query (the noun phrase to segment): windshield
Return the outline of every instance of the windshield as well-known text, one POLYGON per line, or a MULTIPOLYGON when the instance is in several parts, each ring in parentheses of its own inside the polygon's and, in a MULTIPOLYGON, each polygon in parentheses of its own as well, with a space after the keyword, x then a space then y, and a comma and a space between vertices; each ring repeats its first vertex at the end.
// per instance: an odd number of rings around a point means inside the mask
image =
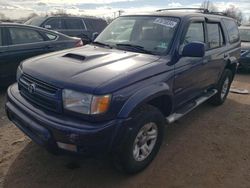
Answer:
POLYGON ((178 18, 167 17, 145 16, 123 16, 125 17, 120 17, 113 21, 97 38, 95 42, 104 44, 116 48, 133 51, 138 51, 143 53, 160 54, 166 53, 170 46, 176 29, 179 22, 178 18))
POLYGON ((250 29, 239 29, 241 38, 242 43, 243 42, 250 42, 250 29))

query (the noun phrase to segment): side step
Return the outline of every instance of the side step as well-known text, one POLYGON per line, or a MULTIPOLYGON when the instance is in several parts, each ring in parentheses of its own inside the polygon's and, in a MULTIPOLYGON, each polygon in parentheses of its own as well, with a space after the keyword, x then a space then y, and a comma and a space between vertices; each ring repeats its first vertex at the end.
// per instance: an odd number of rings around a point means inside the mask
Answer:
POLYGON ((216 89, 214 89, 212 90, 207 92, 202 96, 198 98, 192 102, 188 104, 183 108, 172 114, 167 117, 166 118, 168 124, 169 122, 169 124, 174 122, 182 117, 197 107, 201 104, 203 103, 213 96, 218 92, 216 89))

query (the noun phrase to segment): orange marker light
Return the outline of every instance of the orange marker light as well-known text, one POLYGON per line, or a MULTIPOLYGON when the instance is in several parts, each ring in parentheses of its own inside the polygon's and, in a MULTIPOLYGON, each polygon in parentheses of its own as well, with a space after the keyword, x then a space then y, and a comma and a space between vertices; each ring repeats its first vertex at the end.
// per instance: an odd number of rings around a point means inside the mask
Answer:
POLYGON ((99 114, 104 113, 108 110, 111 99, 111 96, 109 95, 105 95, 103 96, 94 96, 92 100, 91 110, 91 114, 99 114))

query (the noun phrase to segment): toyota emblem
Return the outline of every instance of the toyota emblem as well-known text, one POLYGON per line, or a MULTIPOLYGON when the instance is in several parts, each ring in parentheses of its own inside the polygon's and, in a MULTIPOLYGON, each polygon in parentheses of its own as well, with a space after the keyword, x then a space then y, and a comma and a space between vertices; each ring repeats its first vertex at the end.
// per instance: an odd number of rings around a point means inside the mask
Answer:
POLYGON ((36 90, 36 85, 33 83, 28 86, 28 90, 30 94, 34 94, 36 90))

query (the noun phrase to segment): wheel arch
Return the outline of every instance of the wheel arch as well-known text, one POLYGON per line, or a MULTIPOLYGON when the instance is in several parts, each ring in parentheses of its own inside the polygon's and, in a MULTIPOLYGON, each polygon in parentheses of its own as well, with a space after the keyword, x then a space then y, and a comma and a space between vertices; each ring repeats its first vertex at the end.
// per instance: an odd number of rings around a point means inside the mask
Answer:
POLYGON ((155 107, 165 116, 169 115, 172 111, 173 105, 172 94, 170 90, 170 88, 168 84, 162 82, 162 83, 151 85, 139 90, 127 100, 118 114, 119 119, 120 118, 127 118, 131 116, 131 114, 141 107, 142 105, 147 104, 151 105, 155 107))

